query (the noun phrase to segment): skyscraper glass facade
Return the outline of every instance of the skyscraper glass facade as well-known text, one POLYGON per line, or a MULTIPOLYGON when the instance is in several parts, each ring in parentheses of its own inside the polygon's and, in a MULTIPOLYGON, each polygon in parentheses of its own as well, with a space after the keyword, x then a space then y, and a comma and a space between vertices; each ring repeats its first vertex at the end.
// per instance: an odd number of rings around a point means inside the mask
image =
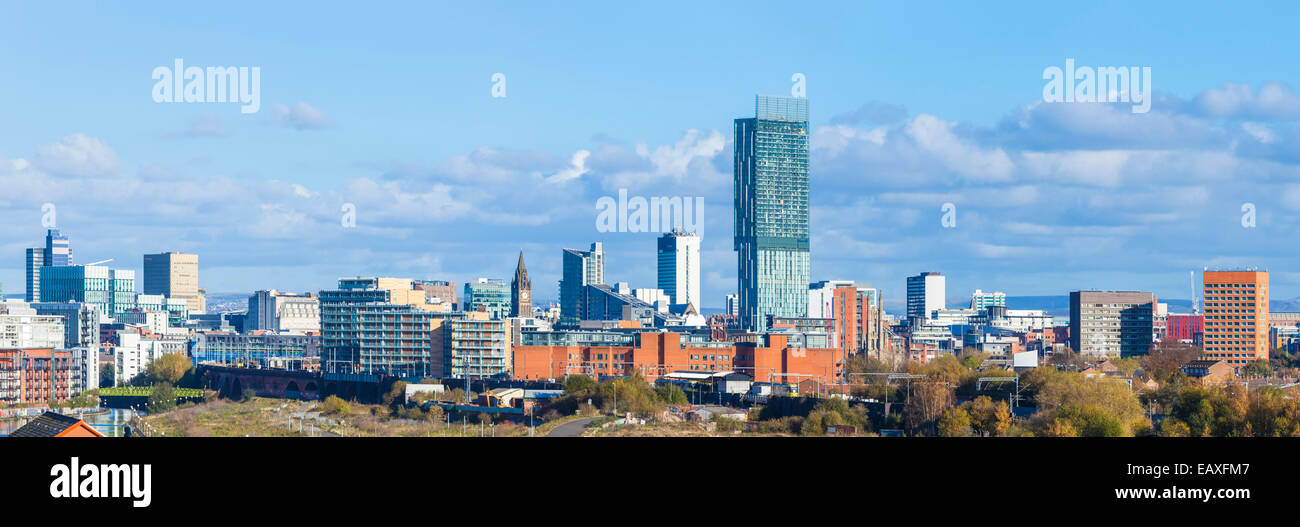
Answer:
POLYGON ((735 210, 735 249, 738 253, 740 324, 750 330, 765 331, 767 314, 782 317, 806 317, 808 305, 807 291, 810 274, 809 235, 809 147, 808 100, 803 98, 757 96, 755 118, 735 119, 734 182, 735 210))
POLYGON ((589 285, 604 284, 604 256, 602 242, 592 243, 590 251, 563 249, 563 268, 560 286, 561 321, 565 323, 577 323, 583 311, 584 286, 589 285))
POLYGON ((490 318, 495 319, 503 318, 509 315, 511 308, 511 285, 503 280, 491 280, 482 278, 468 282, 464 285, 463 299, 464 311, 479 311, 486 312, 490 318))

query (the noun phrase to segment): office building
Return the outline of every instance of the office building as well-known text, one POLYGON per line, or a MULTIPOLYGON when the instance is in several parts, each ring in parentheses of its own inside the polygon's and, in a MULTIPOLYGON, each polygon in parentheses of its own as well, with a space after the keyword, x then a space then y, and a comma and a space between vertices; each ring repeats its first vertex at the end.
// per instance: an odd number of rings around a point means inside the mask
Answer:
POLYGON ((36 302, 40 301, 39 287, 40 287, 40 271, 45 264, 44 251, 44 247, 26 248, 25 260, 26 280, 26 287, 24 300, 28 302, 36 302))
POLYGON ((1270 299, 1268 272, 1248 270, 1212 271, 1203 272, 1203 308, 1204 354, 1206 359, 1222 360, 1238 370, 1253 361, 1269 359, 1270 299))
POLYGON ((114 270, 104 266, 92 265, 72 265, 68 266, 43 266, 40 275, 40 302, 75 302, 93 304, 103 315, 110 316, 136 308, 135 275, 134 270, 114 270))
POLYGON ((514 317, 530 317, 532 312, 531 283, 525 265, 522 251, 521 250, 514 277, 511 283, 511 307, 510 314, 514 317))
POLYGON ((561 322, 574 323, 581 318, 583 309, 582 302, 584 295, 584 288, 588 285, 605 284, 605 267, 603 243, 597 242, 592 244, 589 251, 570 249, 563 249, 562 276, 560 283, 560 296, 561 322))
POLYGON ((808 305, 807 288, 810 275, 809 234, 809 128, 807 99, 757 96, 755 107, 755 118, 735 119, 734 152, 734 249, 738 254, 738 288, 741 326, 754 331, 763 332, 767 315, 796 318, 806 317, 808 305))
POLYGON ((977 288, 972 295, 970 309, 982 310, 986 307, 993 306, 997 306, 1006 307, 1006 294, 1003 292, 984 292, 977 288))
POLYGON ((907 316, 913 325, 931 317, 933 311, 946 308, 946 278, 939 272, 924 272, 918 275, 907 277, 907 316))
POLYGON ((490 319, 504 319, 510 315, 512 304, 512 286, 503 280, 497 279, 478 278, 465 284, 462 302, 463 310, 469 312, 481 312, 486 313, 490 319))
POLYGON ((449 303, 453 309, 457 308, 459 300, 459 294, 455 281, 433 280, 413 280, 413 287, 424 292, 427 300, 432 302, 435 298, 438 302, 445 303, 449 303))
POLYGON ((731 316, 738 316, 740 311, 739 298, 739 294, 727 294, 725 300, 726 310, 725 314, 731 316))
POLYGON ((248 302, 248 313, 244 326, 244 331, 264 330, 272 332, 304 333, 309 332, 319 332, 321 327, 319 298, 311 293, 299 294, 286 293, 275 290, 261 290, 250 296, 248 302))
POLYGON ((73 254, 69 239, 66 235, 62 235, 58 229, 48 229, 45 240, 44 261, 44 266, 66 266, 73 265, 73 254))
POLYGON ((657 240, 657 287, 669 296, 669 304, 689 304, 698 309, 702 307, 700 293, 700 237, 692 233, 688 233, 676 227, 673 231, 665 234, 657 240))
POLYGON ((205 299, 198 286, 198 255, 175 252, 165 252, 157 254, 146 254, 143 258, 143 279, 142 288, 144 294, 158 294, 170 298, 184 300, 189 310, 198 313, 206 312, 205 299))
POLYGON ((1157 300, 1154 294, 1148 292, 1114 291, 1076 291, 1070 293, 1070 347, 1082 355, 1092 357, 1126 358, 1148 353, 1153 341, 1154 318, 1157 300))

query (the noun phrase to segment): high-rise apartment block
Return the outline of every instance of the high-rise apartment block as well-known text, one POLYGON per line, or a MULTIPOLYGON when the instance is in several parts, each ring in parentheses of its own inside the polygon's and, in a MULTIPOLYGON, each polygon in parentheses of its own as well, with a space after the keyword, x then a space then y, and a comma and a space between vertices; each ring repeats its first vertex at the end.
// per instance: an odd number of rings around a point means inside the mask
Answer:
POLYGON ((169 298, 183 299, 190 311, 201 313, 206 311, 205 300, 198 290, 198 256, 193 254, 170 252, 155 254, 146 254, 143 258, 143 293, 164 295, 169 298))
POLYGON ((693 233, 688 233, 680 229, 676 229, 658 238, 657 249, 657 287, 669 296, 669 304, 690 304, 698 310, 702 307, 700 293, 700 248, 701 238, 693 233))
POLYGON ((1070 347, 1083 356, 1124 358, 1148 353, 1153 340, 1154 318, 1157 300, 1155 295, 1149 292, 1115 291, 1076 291, 1070 293, 1070 347))
POLYGON ((807 289, 810 273, 809 234, 809 126, 807 98, 757 96, 754 117, 734 120, 734 248, 738 254, 739 319, 742 326, 753 331, 764 331, 768 315, 786 318, 806 318, 808 304, 807 289))
POLYGON ((1269 360, 1269 323, 1270 309, 1269 276, 1268 271, 1234 270, 1230 271, 1204 271, 1203 276, 1203 294, 1204 354, 1206 358, 1222 360, 1239 369, 1255 360, 1269 360))

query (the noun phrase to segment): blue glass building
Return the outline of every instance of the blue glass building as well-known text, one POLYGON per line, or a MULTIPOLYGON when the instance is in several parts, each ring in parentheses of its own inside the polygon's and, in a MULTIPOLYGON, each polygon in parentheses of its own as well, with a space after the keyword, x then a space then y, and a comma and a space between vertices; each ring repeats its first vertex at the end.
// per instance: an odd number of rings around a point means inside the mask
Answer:
POLYGON ((755 118, 735 119, 734 162, 735 231, 734 248, 738 253, 739 313, 742 327, 755 331, 765 331, 767 315, 804 318, 807 314, 810 271, 809 240, 809 144, 808 100, 803 98, 757 96, 755 108, 755 118))

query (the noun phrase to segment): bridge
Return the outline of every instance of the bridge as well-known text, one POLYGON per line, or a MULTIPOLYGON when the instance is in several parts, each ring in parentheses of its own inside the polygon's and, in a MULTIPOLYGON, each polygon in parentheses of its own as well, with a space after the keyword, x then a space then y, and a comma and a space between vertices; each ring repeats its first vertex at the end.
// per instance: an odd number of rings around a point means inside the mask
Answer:
POLYGON ((222 397, 241 398, 245 390, 252 389, 257 396, 313 400, 320 397, 321 378, 318 373, 308 371, 246 368, 223 366, 202 365, 202 379, 206 388, 218 391, 222 397))

